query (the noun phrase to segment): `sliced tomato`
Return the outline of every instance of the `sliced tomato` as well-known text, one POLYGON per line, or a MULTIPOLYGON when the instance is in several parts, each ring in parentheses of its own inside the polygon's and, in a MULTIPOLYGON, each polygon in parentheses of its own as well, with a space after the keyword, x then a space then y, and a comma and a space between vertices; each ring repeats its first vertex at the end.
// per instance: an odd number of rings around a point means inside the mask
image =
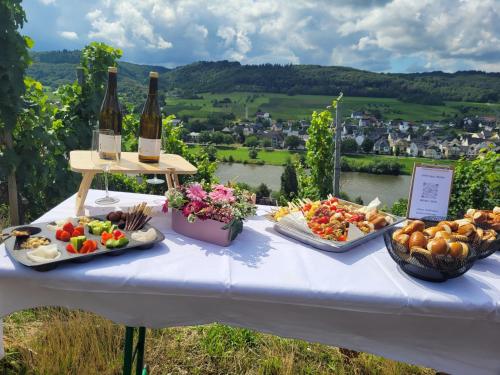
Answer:
POLYGON ((70 253, 76 254, 77 252, 72 244, 68 244, 66 247, 66 250, 70 253))

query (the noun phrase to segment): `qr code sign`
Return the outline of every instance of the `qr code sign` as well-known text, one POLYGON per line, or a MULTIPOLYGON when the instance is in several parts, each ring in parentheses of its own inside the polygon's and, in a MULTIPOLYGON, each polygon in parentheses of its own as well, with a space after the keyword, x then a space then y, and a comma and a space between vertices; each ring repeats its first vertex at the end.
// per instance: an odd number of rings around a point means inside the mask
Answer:
POLYGON ((433 183, 423 182, 422 198, 427 199, 436 199, 438 195, 438 188, 439 184, 437 183, 433 183))

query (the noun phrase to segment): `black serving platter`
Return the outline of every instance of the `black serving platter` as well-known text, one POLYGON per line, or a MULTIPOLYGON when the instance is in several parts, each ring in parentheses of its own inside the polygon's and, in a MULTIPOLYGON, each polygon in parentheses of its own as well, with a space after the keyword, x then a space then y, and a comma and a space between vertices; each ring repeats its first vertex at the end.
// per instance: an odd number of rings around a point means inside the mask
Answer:
MULTIPOLYGON (((34 262, 27 257, 27 252, 34 249, 22 249, 20 245, 24 241, 30 237, 19 237, 21 238, 11 237, 5 240, 5 246, 10 256, 18 262, 37 271, 48 271, 56 268, 59 264, 71 262, 76 263, 81 263, 89 261, 93 259, 97 256, 106 255, 120 255, 131 249, 147 249, 153 247, 156 243, 161 242, 165 239, 164 235, 157 229, 149 224, 145 224, 141 231, 145 231, 152 228, 156 231, 156 236, 155 240, 148 242, 140 242, 132 239, 131 235, 134 231, 121 230, 129 240, 128 245, 120 248, 108 249, 100 243, 100 236, 96 235, 90 234, 88 226, 84 223, 84 234, 87 239, 95 240, 98 244, 97 250, 91 253, 83 254, 74 254, 67 252, 66 246, 69 242, 60 241, 55 238, 55 231, 48 228, 48 224, 54 224, 54 222, 39 223, 31 224, 28 227, 40 229, 39 232, 35 230, 36 234, 32 234, 33 237, 44 237, 50 240, 51 245, 56 243, 58 250, 61 254, 59 258, 42 263, 34 262)), ((25 225, 6 228, 1 233, 8 234, 17 229, 22 229, 25 225)), ((92 219, 102 220, 106 220, 106 215, 92 216, 92 219)), ((73 218, 74 223, 78 221, 78 218, 73 218)))
POLYGON ((464 260, 448 267, 439 268, 425 263, 421 260, 412 256, 407 253, 396 243, 392 239, 393 232, 399 228, 392 228, 384 233, 384 240, 389 253, 391 257, 401 269, 404 272, 413 277, 423 280, 433 282, 443 282, 447 280, 461 276, 471 268, 477 258, 477 255, 473 247, 469 247, 469 256, 464 260))

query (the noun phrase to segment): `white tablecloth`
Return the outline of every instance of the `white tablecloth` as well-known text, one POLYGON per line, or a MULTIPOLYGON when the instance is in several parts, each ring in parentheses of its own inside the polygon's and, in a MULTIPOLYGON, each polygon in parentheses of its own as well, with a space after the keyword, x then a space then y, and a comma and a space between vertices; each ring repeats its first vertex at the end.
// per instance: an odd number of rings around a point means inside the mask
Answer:
MULTIPOLYGON (((30 307, 55 305, 92 311, 121 324, 154 328, 220 322, 284 336, 304 339, 376 354, 457 374, 500 374, 500 256, 496 254, 478 263, 464 276, 441 284, 431 283, 414 279, 401 272, 386 251, 382 236, 346 253, 336 254, 319 251, 279 235, 263 217, 257 217, 248 221, 242 234, 227 249, 183 237, 171 231, 169 215, 156 217, 152 222, 167 236, 163 243, 150 250, 135 250, 118 257, 101 257, 85 264, 67 264, 47 273, 38 273, 14 262, 6 253, 4 247, 0 246, 0 317, 30 307)), ((44 215, 39 221, 63 218, 74 213, 74 195, 44 215)), ((151 200, 155 197, 116 193, 123 200, 151 200)), ((90 191, 87 202, 93 201, 100 192, 90 191)))

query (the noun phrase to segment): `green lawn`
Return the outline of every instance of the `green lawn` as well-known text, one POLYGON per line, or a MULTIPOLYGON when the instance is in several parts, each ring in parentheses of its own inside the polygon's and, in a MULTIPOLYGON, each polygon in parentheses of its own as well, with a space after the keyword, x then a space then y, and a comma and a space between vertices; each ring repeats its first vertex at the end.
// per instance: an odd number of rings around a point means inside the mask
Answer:
MULTIPOLYGON (((405 174, 411 175, 413 170, 414 163, 439 164, 452 165, 456 162, 452 160, 437 160, 425 158, 402 157, 379 155, 349 155, 344 157, 349 160, 364 161, 384 160, 395 161, 403 165, 402 173, 405 174)), ((289 158, 294 154, 300 154, 300 152, 293 152, 286 150, 279 150, 271 151, 259 150, 257 159, 252 161, 254 162, 260 160, 264 161, 265 164, 274 165, 284 165, 289 158)), ((247 147, 238 147, 234 149, 218 149, 217 156, 219 160, 232 156, 235 162, 251 161, 250 160, 247 147)), ((198 146, 189 146, 194 151, 196 152, 201 148, 198 146)))
POLYGON ((379 155, 350 155, 345 157, 349 160, 373 161, 376 160, 381 160, 396 161, 403 165, 403 174, 411 175, 413 170, 414 163, 437 164, 452 165, 457 161, 451 160, 438 160, 426 158, 419 157, 415 158, 411 157, 402 157, 379 155))
MULTIPOLYGON (((271 113, 273 119, 293 120, 310 119, 312 111, 322 110, 331 103, 332 97, 319 95, 300 95, 290 96, 283 94, 238 92, 217 94, 206 93, 200 94, 201 99, 168 98, 166 104, 167 112, 176 114, 180 116, 186 115, 194 119, 206 119, 212 113, 234 113, 238 119, 245 119, 245 106, 248 106, 248 112, 249 118, 254 118, 255 112, 259 109, 271 113), (222 107, 213 107, 213 101, 229 98, 232 102, 222 107)), ((439 120, 452 117, 460 114, 459 107, 466 106, 471 108, 470 114, 493 115, 500 110, 500 103, 491 104, 485 103, 459 102, 447 102, 443 105, 436 106, 407 103, 391 98, 351 97, 345 97, 342 106, 342 112, 344 116, 349 116, 352 111, 369 110, 379 110, 386 119, 394 119, 399 118, 412 121, 431 120, 439 120)))

